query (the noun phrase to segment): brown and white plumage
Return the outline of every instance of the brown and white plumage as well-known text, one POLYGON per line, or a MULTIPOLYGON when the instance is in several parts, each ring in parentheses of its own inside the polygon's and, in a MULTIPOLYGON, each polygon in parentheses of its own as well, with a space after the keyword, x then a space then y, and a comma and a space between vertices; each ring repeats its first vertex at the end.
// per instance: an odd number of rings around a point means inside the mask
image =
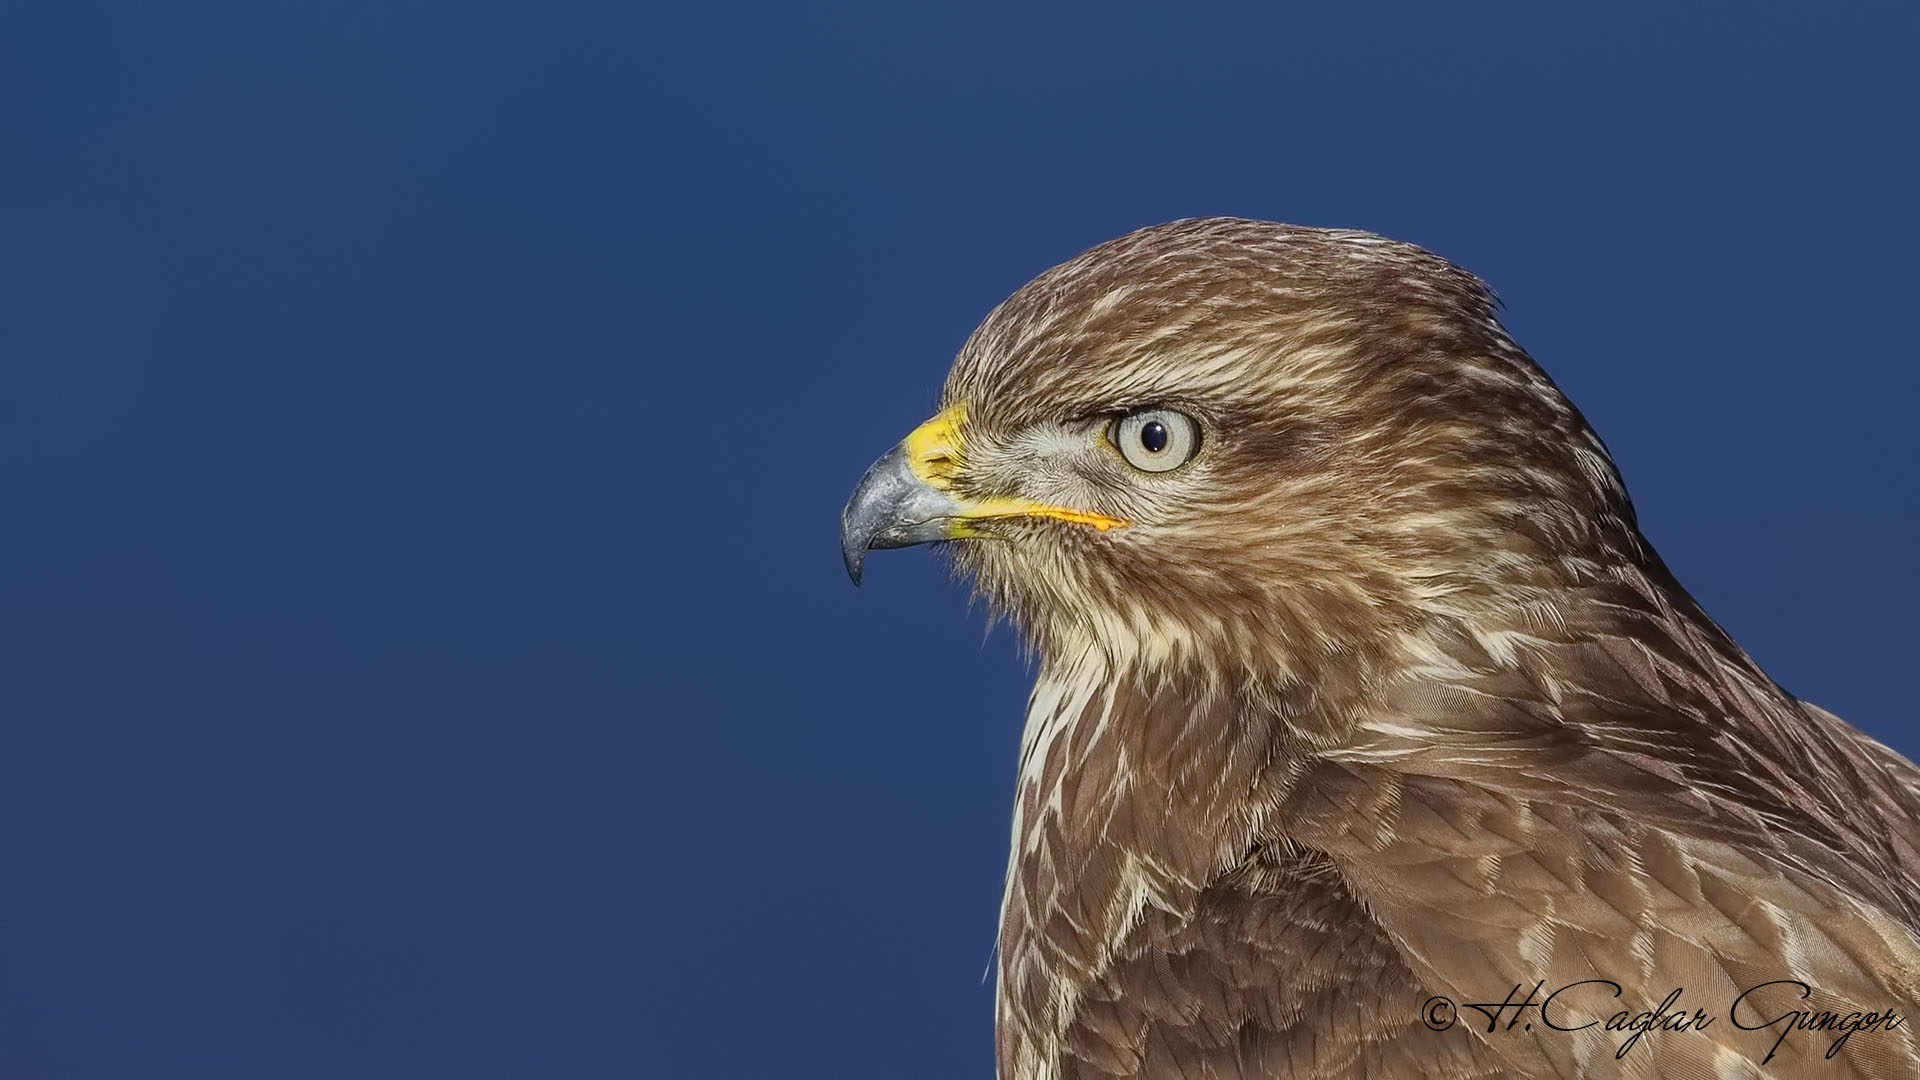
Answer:
POLYGON ((1784 986, 1748 998, 1748 1007, 1920 1012, 1920 771, 1891 750, 1781 689, 1688 597, 1644 539, 1610 457, 1581 415, 1501 328, 1482 282, 1431 253, 1369 234, 1210 218, 1139 230, 1046 272, 992 312, 959 354, 944 392, 942 417, 877 465, 846 512, 850 570, 867 549, 943 538, 984 595, 1021 628, 1042 662, 1024 733, 998 963, 998 1058, 1002 1077, 1920 1077, 1920 1047, 1908 1026, 1856 1034, 1828 1061, 1834 1034, 1742 1030, 1725 1016, 1743 989, 1778 979, 1810 984, 1812 1005, 1784 986), (1670 991, 1719 1020, 1699 1030, 1654 1032, 1622 1055, 1623 1031, 1477 1030, 1467 1003, 1499 1001, 1513 985, 1557 987, 1598 978, 1620 984, 1620 998, 1572 997, 1585 1019, 1654 1007, 1670 991), (1182 468, 1146 474, 1114 452, 1110 420, 1147 407, 1174 409, 1198 422, 1202 449, 1182 468), (1436 994, 1462 1004, 1459 1024, 1431 1031, 1421 1009, 1436 994))

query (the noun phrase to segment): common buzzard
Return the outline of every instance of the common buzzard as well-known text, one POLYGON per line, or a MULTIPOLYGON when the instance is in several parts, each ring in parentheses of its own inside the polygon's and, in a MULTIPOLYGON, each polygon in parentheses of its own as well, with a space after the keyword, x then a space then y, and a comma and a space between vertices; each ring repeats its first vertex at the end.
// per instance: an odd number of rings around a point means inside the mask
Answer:
POLYGON ((999 946, 997 1053, 1002 1078, 1468 1077, 1920 1077, 1920 1045, 1907 1018, 1920 1010, 1920 771, 1898 754, 1780 688, 1695 603, 1646 542, 1610 455, 1583 417, 1497 322, 1494 298, 1477 278, 1425 250, 1366 233, 1204 218, 1135 231, 1042 274, 993 311, 957 356, 937 415, 872 466, 844 512, 842 542, 856 582, 866 550, 943 540, 985 597, 1020 628, 1042 663, 1025 722, 999 946))

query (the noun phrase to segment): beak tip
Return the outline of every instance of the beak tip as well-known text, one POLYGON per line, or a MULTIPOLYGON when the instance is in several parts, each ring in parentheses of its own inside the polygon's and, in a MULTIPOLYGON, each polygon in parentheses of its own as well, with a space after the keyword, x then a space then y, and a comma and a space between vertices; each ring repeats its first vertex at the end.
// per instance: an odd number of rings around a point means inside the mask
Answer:
POLYGON ((850 582, 857 587, 862 583, 864 562, 872 541, 872 529, 861 520, 860 496, 858 491, 843 512, 841 522, 841 537, 843 564, 850 582))

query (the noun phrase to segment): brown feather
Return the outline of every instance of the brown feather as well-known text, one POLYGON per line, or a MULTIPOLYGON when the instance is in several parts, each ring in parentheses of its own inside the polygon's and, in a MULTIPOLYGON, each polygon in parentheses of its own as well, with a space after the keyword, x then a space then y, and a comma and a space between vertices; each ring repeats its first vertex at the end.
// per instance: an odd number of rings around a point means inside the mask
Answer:
MULTIPOLYGON (((1765 1062, 1775 1031, 1742 1031, 1726 1015, 1743 989, 1778 979, 1803 980, 1819 1007, 1920 1012, 1920 769, 1838 719, 1785 693, 1691 600, 1644 539, 1610 457, 1581 415, 1497 323, 1493 297, 1475 277, 1418 248, 1363 234, 1211 218, 1141 230, 1047 272, 996 309, 959 354, 944 397, 966 407, 967 465, 953 481, 968 496, 1021 496, 1131 521, 1107 532, 1049 519, 1000 519, 953 549, 982 592, 1021 627, 1043 661, 1028 716, 1000 946, 998 1049, 1002 1077, 1915 1077, 1920 1069, 1912 1028, 1861 1032, 1827 1060, 1831 1033, 1795 1033, 1765 1062), (1653 1007, 1670 991, 1719 1020, 1699 1030, 1654 1032, 1620 1055, 1627 1032, 1477 1031, 1465 1003, 1497 1001, 1514 985, 1556 987, 1598 978, 1619 984, 1619 996, 1582 1000, 1588 1018, 1653 1007), (1060 450, 1107 418, 1146 405, 1185 410, 1204 429, 1203 453, 1178 473, 1134 474, 1110 449, 1060 450), (1457 1027, 1429 1031, 1421 1009, 1436 994, 1461 1004, 1457 1027)), ((1773 1011, 1808 1005, 1778 987, 1761 993, 1773 1011)))

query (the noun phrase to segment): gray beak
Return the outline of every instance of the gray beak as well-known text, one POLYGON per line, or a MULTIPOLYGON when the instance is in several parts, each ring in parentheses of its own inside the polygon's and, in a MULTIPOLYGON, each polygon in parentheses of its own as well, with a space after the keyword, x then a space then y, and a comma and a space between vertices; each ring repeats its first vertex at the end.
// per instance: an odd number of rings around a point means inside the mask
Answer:
POLYGON ((855 585, 861 582, 864 559, 868 550, 904 547, 949 539, 956 519, 964 513, 961 503, 922 480, 912 469, 904 441, 879 459, 865 473, 842 513, 842 549, 846 570, 855 585))

